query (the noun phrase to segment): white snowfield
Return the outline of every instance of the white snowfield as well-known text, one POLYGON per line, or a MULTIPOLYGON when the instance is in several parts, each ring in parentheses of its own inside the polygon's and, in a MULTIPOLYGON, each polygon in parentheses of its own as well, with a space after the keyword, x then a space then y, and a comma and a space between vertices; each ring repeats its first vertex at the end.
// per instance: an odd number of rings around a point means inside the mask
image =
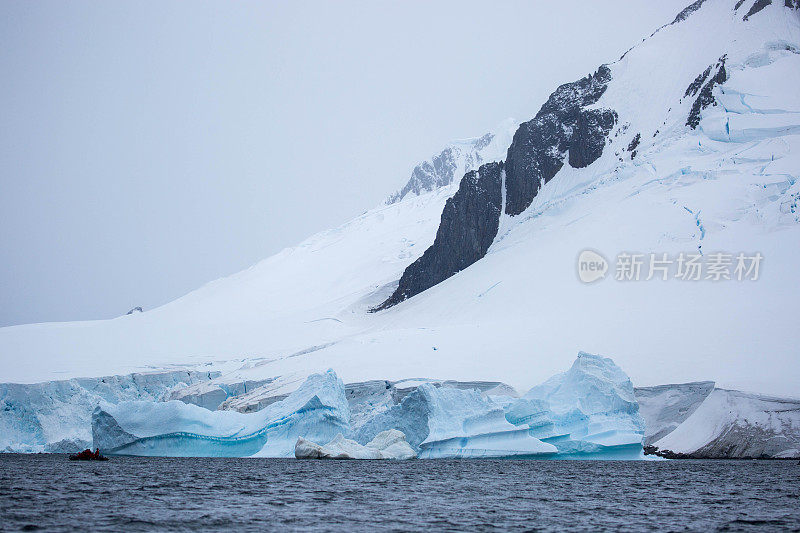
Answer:
POLYGON ((639 414, 630 379, 610 359, 581 353, 570 369, 529 392, 525 399, 480 394, 476 389, 463 389, 424 382, 391 406, 377 404, 357 418, 352 418, 344 384, 332 371, 311 375, 297 391, 257 412, 246 414, 233 411, 213 411, 178 401, 101 403, 92 414, 93 443, 107 454, 171 456, 236 456, 380 459, 516 457, 619 459, 641 459, 645 424, 639 414))
MULTIPOLYGON (((800 107, 797 90, 800 73, 800 14, 777 0, 743 22, 754 0, 748 0, 735 12, 736 0, 708 0, 685 20, 662 28, 609 65, 613 78, 595 107, 615 110, 619 117, 600 158, 586 168, 574 169, 567 163, 521 215, 501 218, 500 230, 487 256, 446 281, 392 308, 374 314, 367 311, 389 297, 402 273, 433 242, 444 203, 457 190, 458 182, 372 210, 339 227, 314 236, 235 275, 211 283, 161 308, 109 320, 17 326, 0 329, 0 382, 20 384, 166 370, 219 372, 209 390, 224 390, 227 383, 263 383, 248 401, 257 403, 292 393, 311 375, 333 367, 345 383, 422 377, 466 381, 497 381, 525 391, 565 367, 578 350, 611 354, 638 387, 712 379, 721 387, 800 397, 800 355, 796 333, 800 262, 800 107), (621 252, 676 256, 680 253, 760 253, 763 257, 758 280, 663 280, 616 281, 613 260, 621 252), (688 85, 724 56, 728 81, 712 90, 719 104, 704 110, 697 130, 685 125, 695 98, 685 96, 688 85), (605 279, 588 285, 578 281, 575 260, 584 249, 598 250, 613 265, 605 279), (641 139, 634 158, 627 148, 638 133, 641 139)), ((40 415, 35 408, 17 402, 17 410, 30 410, 14 420, 31 421, 40 415)), ((503 425, 489 410, 481 422, 503 425)), ((329 442, 335 433, 314 442, 329 442)))

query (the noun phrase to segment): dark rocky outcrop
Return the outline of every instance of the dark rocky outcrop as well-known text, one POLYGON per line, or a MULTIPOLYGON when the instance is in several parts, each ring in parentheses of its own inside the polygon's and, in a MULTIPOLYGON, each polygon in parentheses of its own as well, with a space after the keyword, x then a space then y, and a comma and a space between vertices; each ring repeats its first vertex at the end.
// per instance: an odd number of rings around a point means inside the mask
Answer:
POLYGON ((635 159, 637 152, 637 147, 639 146, 641 139, 641 134, 638 132, 628 145, 627 149, 631 154, 631 159, 635 159))
POLYGON ((745 16, 743 17, 743 21, 747 21, 750 17, 756 14, 766 7, 772 3, 772 0, 757 0, 752 6, 745 16))
POLYGON ((697 76, 693 82, 688 86, 685 92, 684 97, 694 97, 702 87, 708 78, 711 72, 712 66, 708 66, 704 72, 697 76))
POLYGON ((601 156, 606 143, 606 137, 616 121, 616 113, 609 110, 591 110, 583 112, 579 115, 577 126, 573 133, 569 148, 569 165, 574 168, 585 168, 601 156))
POLYGON ((784 4, 785 6, 786 7, 796 9, 800 9, 800 0, 785 0, 784 4))
POLYGON ((502 206, 502 172, 505 167, 506 206, 505 213, 516 216, 529 206, 542 186, 557 174, 566 159, 573 168, 583 168, 597 160, 602 154, 609 133, 617 121, 616 111, 606 109, 586 109, 600 100, 611 78, 611 70, 604 64, 595 73, 575 82, 562 85, 552 94, 533 119, 520 125, 508 150, 506 163, 489 163, 465 175, 456 194, 446 203, 434 244, 416 261, 405 270, 393 295, 372 311, 385 309, 409 298, 445 280, 483 257, 497 234, 502 206))
POLYGON ((467 173, 462 180, 458 191, 445 205, 435 240, 419 259, 406 268, 394 293, 373 311, 385 309, 405 300, 445 280, 483 257, 497 234, 502 203, 502 162, 483 164, 478 170, 467 173))
POLYGON ((695 12, 704 4, 706 0, 698 0, 688 6, 680 12, 672 22, 671 24, 675 24, 683 21, 687 19, 691 14, 695 12))
POLYGON ((541 187, 556 175, 563 165, 565 156, 569 151, 569 163, 576 168, 588 166, 602 154, 605 139, 616 120, 616 112, 609 110, 587 110, 583 108, 597 102, 605 91, 611 78, 611 70, 603 64, 594 74, 572 83, 562 85, 553 93, 532 120, 520 125, 508 150, 506 165, 506 188, 507 198, 505 213, 516 216, 529 206, 541 187))
POLYGON ((711 66, 693 81, 687 89, 685 96, 693 96, 698 93, 697 88, 704 83, 689 113, 686 124, 694 130, 698 126, 701 118, 701 111, 710 106, 717 105, 713 95, 713 88, 717 85, 723 84, 727 79, 727 73, 725 67, 726 56, 722 56, 715 66, 711 66), (716 68, 716 74, 706 81, 710 74, 710 72, 716 68))

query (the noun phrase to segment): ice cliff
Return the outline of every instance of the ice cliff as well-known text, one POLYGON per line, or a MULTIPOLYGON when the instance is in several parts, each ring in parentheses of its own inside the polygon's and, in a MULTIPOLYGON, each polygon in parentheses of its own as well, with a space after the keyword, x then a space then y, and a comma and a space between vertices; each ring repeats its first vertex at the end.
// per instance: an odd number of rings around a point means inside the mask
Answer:
POLYGON ((646 423, 640 414, 631 380, 611 359, 581 352, 575 362, 569 370, 532 389, 522 398, 511 403, 507 408, 507 419, 519 427, 527 427, 529 434, 558 447, 558 457, 570 458, 584 456, 610 458, 636 458, 640 456, 646 423))
POLYGON ((79 451, 91 446, 91 412, 100 401, 115 403, 135 400, 160 401, 189 387, 210 382, 220 376, 219 372, 175 371, 153 372, 95 378, 82 378, 30 384, 0 383, 0 451, 31 452, 58 452, 63 453, 79 451))
POLYGON ((349 407, 344 395, 344 385, 333 371, 310 376, 298 389, 283 400, 276 402, 257 412, 248 414, 228 411, 210 411, 204 408, 174 400, 160 403, 138 401, 115 404, 101 403, 92 414, 92 431, 95 445, 108 454, 169 456, 247 456, 292 457, 297 439, 301 436, 314 441, 328 442, 338 434, 349 430, 349 407))
POLYGON ((348 394, 345 386, 332 370, 310 376, 294 393, 256 412, 213 411, 180 401, 101 403, 92 415, 93 444, 109 454, 191 456, 347 457, 364 458, 461 458, 502 457, 640 458, 644 428, 629 378, 610 359, 582 353, 570 370, 531 390, 522 400, 508 395, 509 389, 493 384, 473 384, 473 389, 451 382, 420 381, 406 391, 382 396, 381 391, 392 391, 392 387, 380 382, 371 387, 348 388, 361 394, 348 394), (351 403, 358 414, 352 417, 351 403))

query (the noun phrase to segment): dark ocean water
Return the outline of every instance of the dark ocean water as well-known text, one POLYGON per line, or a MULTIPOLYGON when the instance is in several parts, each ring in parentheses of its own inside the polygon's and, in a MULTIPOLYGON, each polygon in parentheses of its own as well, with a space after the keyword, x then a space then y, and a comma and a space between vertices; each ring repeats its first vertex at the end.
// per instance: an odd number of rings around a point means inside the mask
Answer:
POLYGON ((84 530, 143 531, 160 530, 312 530, 319 531, 424 530, 645 530, 800 531, 800 465, 795 461, 714 461, 596 462, 483 460, 351 461, 313 461, 254 459, 113 458, 107 462, 71 462, 63 455, 0 455, 0 530, 84 530))

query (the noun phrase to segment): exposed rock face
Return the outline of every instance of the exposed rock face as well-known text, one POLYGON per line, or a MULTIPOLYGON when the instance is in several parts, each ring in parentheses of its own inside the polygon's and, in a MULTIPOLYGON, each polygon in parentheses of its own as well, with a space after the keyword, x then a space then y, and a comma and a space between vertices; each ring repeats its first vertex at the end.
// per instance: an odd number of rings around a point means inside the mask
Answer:
POLYGON ((569 165, 574 168, 583 168, 589 165, 601 156, 606 142, 606 137, 616 121, 616 113, 608 110, 593 110, 580 113, 576 129, 570 142, 569 153, 569 165))
POLYGON ((406 268, 394 294, 374 310, 385 309, 405 300, 445 280, 483 257, 487 251, 498 231, 502 200, 502 163, 486 163, 477 170, 467 173, 462 180, 458 191, 445 205, 434 243, 419 259, 406 268))
POLYGON ((572 168, 583 168, 597 160, 602 154, 609 133, 617 121, 616 111, 606 109, 586 109, 600 99, 611 79, 611 70, 603 64, 595 73, 575 82, 562 85, 552 94, 533 119, 519 126, 508 149, 506 163, 489 163, 465 175, 456 194, 446 203, 434 244, 416 261, 405 270, 393 295, 374 310, 382 310, 397 304, 437 284, 482 258, 487 252, 497 233, 502 206, 503 169, 505 170, 506 214, 517 215, 528 207, 543 185, 557 174, 567 158, 572 168))
MULTIPOLYGON (((619 118, 615 110, 593 108, 605 92, 612 78, 611 68, 603 64, 596 72, 575 82, 562 85, 552 94, 533 119, 520 125, 507 152, 505 163, 505 213, 512 216, 520 214, 528 208, 543 186, 557 175, 566 160, 572 168, 585 168, 601 157, 609 135, 619 118)), ((483 257, 496 234, 500 219, 494 213, 496 182, 482 166, 478 174, 467 173, 457 194, 446 205, 435 243, 416 261, 405 270, 394 294, 372 311, 386 309, 443 281, 483 257)), ((709 66, 686 90, 684 97, 695 98, 686 123, 694 130, 699 124, 702 110, 716 104, 713 94, 714 87, 727 81, 724 55, 716 65, 709 66)), ((445 151, 430 165, 418 167, 408 185, 398 193, 399 197, 420 188, 420 184, 442 183, 453 180, 451 158, 445 151)), ((697 0, 678 14, 671 24, 681 23, 702 7, 706 0, 697 0)), ((755 0, 744 20, 768 6, 772 0, 755 0)), ((632 159, 636 158, 641 136, 640 132, 628 146, 632 159)), ((800 0, 785 0, 787 7, 794 7, 800 0)))
POLYGON ((691 14, 695 12, 704 4, 706 0, 698 0, 693 3, 681 11, 676 17, 671 24, 675 24, 683 21, 687 19, 691 14))
POLYGON ((686 91, 684 97, 693 97, 699 93, 690 111, 686 124, 694 130, 698 126, 701 118, 701 111, 710 106, 716 105, 716 101, 713 95, 714 86, 722 84, 727 80, 727 73, 725 67, 726 56, 722 56, 716 65, 710 66, 692 82, 686 91), (714 76, 707 80, 712 70, 716 70, 714 76))
POLYGON ((565 156, 569 151, 569 161, 572 167, 581 168, 587 166, 597 159, 602 153, 606 137, 616 121, 616 113, 611 110, 587 110, 583 108, 597 102, 605 91, 611 78, 611 70, 603 64, 594 74, 572 83, 562 85, 553 93, 532 120, 520 125, 509 148, 506 163, 506 200, 505 213, 516 216, 528 207, 542 186, 555 176, 563 165, 565 156))
POLYGON ((627 149, 631 154, 631 159, 635 159, 637 152, 637 147, 639 146, 641 139, 641 134, 638 132, 628 145, 627 149))
POLYGON ((697 76, 695 79, 687 88, 684 95, 684 98, 689 97, 694 97, 702 87, 708 78, 711 72, 712 67, 711 65, 706 68, 704 72, 697 76))
POLYGON ((757 0, 755 2, 747 13, 743 18, 744 21, 747 21, 750 17, 754 15, 772 3, 772 0, 757 0))

